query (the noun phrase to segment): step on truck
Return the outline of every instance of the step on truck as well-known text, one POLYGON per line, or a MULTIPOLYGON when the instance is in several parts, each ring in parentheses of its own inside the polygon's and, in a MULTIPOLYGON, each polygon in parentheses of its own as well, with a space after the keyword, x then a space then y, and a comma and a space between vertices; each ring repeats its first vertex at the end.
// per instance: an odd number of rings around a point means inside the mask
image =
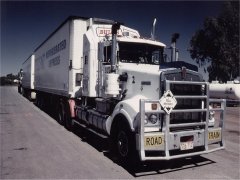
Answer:
MULTIPOLYGON (((60 123, 70 130, 75 125, 80 125, 87 129, 92 131, 101 136, 110 138, 113 148, 121 160, 127 160, 137 156, 141 161, 154 160, 168 160, 178 158, 195 156, 219 150, 224 148, 223 134, 225 101, 209 99, 209 82, 204 82, 202 77, 193 66, 187 63, 178 61, 174 58, 171 62, 166 62, 164 55, 165 44, 155 40, 154 33, 151 38, 142 38, 137 30, 125 26, 115 21, 97 18, 69 17, 39 46, 23 64, 33 68, 32 86, 28 88, 22 86, 24 92, 36 93, 36 104, 41 108, 50 108, 52 112, 60 123), (214 109, 209 105, 214 102, 219 102, 220 106, 214 109), (214 116, 214 112, 218 112, 219 116, 214 116)), ((29 77, 29 72, 24 72, 26 68, 23 68, 22 82, 29 77)), ((173 45, 173 57, 176 57, 176 49, 173 45)))

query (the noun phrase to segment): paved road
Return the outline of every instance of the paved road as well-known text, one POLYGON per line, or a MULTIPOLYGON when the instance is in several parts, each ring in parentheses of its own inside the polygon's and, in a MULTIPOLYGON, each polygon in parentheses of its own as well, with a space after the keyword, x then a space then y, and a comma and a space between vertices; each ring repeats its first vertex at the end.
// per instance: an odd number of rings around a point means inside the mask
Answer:
POLYGON ((239 160, 240 154, 239 139, 240 135, 239 112, 239 108, 227 108, 225 139, 226 137, 226 149, 221 151, 201 156, 197 158, 190 158, 164 162, 147 163, 143 164, 138 167, 123 167, 118 164, 108 151, 108 141, 100 138, 90 133, 84 132, 82 128, 74 133, 69 132, 63 127, 59 125, 56 121, 20 95, 17 92, 16 88, 10 87, 0 87, 1 95, 0 115, 1 141, 1 179, 10 179, 14 178, 21 179, 44 178, 58 179, 63 178, 74 179, 130 179, 134 178, 143 179, 230 179, 239 179, 239 160))

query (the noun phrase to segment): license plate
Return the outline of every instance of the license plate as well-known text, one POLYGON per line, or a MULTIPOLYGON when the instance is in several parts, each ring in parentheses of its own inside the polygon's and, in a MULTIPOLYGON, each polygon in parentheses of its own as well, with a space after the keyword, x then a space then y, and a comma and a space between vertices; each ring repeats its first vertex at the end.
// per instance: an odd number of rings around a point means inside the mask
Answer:
POLYGON ((187 142, 181 142, 180 145, 180 150, 186 150, 193 149, 193 142, 191 141, 187 142))
POLYGON ((147 147, 155 147, 160 146, 164 143, 164 139, 162 135, 155 135, 151 136, 145 136, 144 139, 144 146, 147 147))
POLYGON ((214 130, 216 131, 212 131, 208 133, 208 139, 211 140, 220 140, 221 138, 221 131, 219 130, 214 130))

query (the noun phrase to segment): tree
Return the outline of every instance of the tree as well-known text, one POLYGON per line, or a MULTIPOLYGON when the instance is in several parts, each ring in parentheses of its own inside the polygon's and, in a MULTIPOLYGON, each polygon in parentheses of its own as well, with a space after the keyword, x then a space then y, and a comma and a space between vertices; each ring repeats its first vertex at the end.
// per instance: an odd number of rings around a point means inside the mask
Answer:
POLYGON ((11 73, 12 74, 8 74, 5 76, 0 77, 0 84, 1 86, 6 85, 16 85, 17 83, 13 81, 17 79, 18 79, 18 75, 14 75, 11 73))
POLYGON ((207 62, 211 62, 211 64, 208 68, 209 76, 209 81, 217 79, 225 82, 228 80, 239 76, 239 1, 231 1, 225 3, 222 11, 217 18, 212 17, 205 19, 204 24, 202 29, 196 31, 192 38, 190 42, 190 55, 199 65, 203 65, 207 62))

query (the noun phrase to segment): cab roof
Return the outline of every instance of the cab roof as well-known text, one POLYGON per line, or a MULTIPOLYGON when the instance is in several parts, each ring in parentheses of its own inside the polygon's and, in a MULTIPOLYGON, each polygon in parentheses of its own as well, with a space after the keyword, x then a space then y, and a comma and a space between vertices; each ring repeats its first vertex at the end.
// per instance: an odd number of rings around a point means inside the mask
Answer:
POLYGON ((129 37, 119 37, 116 39, 120 42, 124 42, 137 43, 147 44, 159 46, 164 47, 166 47, 166 45, 160 42, 148 39, 139 38, 129 37))

